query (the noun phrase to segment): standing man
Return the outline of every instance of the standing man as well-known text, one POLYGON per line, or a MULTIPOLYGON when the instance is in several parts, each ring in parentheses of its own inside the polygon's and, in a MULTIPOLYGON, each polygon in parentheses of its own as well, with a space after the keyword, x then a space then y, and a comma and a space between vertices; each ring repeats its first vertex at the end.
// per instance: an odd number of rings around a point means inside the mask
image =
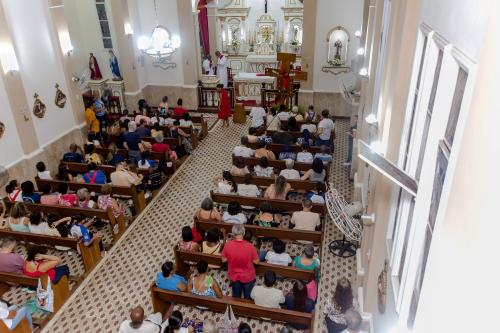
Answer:
POLYGON ((331 136, 333 135, 334 127, 334 122, 329 117, 329 111, 325 109, 321 114, 321 119, 318 124, 316 136, 319 138, 315 141, 317 146, 322 146, 324 145, 330 147, 331 145, 331 136))
POLYGON ((210 54, 205 57, 205 58, 202 65, 203 69, 205 75, 213 75, 213 72, 211 56, 210 54))
POLYGON ((344 166, 350 166, 352 162, 353 142, 356 136, 358 117, 358 115, 354 115, 353 119, 353 123, 350 128, 350 131, 347 132, 348 138, 348 145, 347 158, 345 164, 344 162, 344 166))
POLYGON ((227 87, 228 81, 226 58, 220 51, 216 51, 217 61, 217 76, 219 80, 219 84, 221 84, 225 87, 227 87))

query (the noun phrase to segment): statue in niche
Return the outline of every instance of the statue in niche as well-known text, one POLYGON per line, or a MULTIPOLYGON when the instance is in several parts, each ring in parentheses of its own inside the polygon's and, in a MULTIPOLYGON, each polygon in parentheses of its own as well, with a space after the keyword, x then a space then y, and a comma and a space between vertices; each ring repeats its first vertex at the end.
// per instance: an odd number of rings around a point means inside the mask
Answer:
POLYGON ((59 107, 60 108, 64 108, 67 98, 65 94, 59 89, 59 85, 56 83, 55 87, 56 89, 55 101, 55 105, 59 107))
POLYGON ((38 94, 36 92, 34 96, 35 100, 33 110, 34 115, 39 118, 43 118, 46 110, 46 106, 45 105, 40 99, 38 94))
POLYGON ((335 53, 334 59, 338 60, 340 63, 341 59, 341 53, 343 45, 340 39, 337 39, 337 40, 334 45, 336 48, 336 55, 335 53))
POLYGON ((5 131, 5 127, 4 123, 0 121, 0 138, 4 135, 5 131))
POLYGON ((121 81, 122 79, 117 58, 113 51, 114 50, 109 50, 109 56, 110 56, 109 60, 109 64, 113 77, 113 81, 121 81))
POLYGON ((93 53, 90 53, 89 62, 89 68, 91 72, 91 80, 98 80, 102 79, 102 75, 98 64, 96 59, 93 53))

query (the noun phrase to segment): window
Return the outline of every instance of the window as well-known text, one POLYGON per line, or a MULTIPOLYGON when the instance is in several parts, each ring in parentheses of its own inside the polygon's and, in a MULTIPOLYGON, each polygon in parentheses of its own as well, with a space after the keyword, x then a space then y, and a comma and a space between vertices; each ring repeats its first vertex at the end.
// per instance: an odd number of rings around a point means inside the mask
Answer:
POLYGON ((108 20, 105 3, 105 0, 96 0, 96 6, 97 14, 99 22, 102 38, 104 48, 109 49, 113 48, 112 42, 111 33, 108 20))

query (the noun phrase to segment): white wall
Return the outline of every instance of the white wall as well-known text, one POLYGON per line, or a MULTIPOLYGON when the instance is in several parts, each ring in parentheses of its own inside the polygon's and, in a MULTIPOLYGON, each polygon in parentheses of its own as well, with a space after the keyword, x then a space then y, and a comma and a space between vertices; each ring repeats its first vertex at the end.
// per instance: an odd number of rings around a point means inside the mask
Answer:
MULTIPOLYGON (((184 80, 183 77, 182 44, 181 47, 172 57, 172 61, 177 63, 177 68, 165 70, 151 66, 151 57, 143 56, 144 64, 138 64, 139 71, 144 71, 146 84, 153 85, 182 85, 184 80)), ((149 37, 155 26, 157 21, 154 8, 153 1, 135 0, 128 1, 137 3, 138 16, 132 14, 135 44, 136 45, 139 37, 144 35, 149 37)), ((176 0, 166 0, 162 1, 157 1, 158 9, 158 24, 162 25, 168 29, 172 35, 179 34, 179 20, 176 0)))
POLYGON ((359 57, 355 54, 359 46, 359 38, 354 36, 355 30, 361 30, 363 14, 363 0, 352 0, 348 1, 338 0, 317 0, 315 47, 314 76, 314 80, 313 87, 315 91, 341 92, 341 81, 342 75, 335 76, 332 74, 321 72, 321 67, 327 65, 328 46, 326 41, 329 31, 336 26, 342 26, 349 32, 350 38, 350 43, 349 48, 351 64, 355 73, 358 73, 358 65, 359 57))
MULTIPOLYGON (((112 75, 108 64, 109 58, 108 50, 104 48, 95 4, 95 1, 85 1, 63 0, 65 13, 72 43, 74 47, 73 57, 76 57, 78 66, 79 74, 88 67, 89 53, 93 53, 96 58, 103 77, 111 79, 112 75)), ((109 1, 105 1, 113 44, 115 47, 116 41, 109 1)), ((118 58, 119 59, 118 51, 114 50, 118 58)))
POLYGON ((68 94, 61 59, 62 54, 56 43, 56 38, 48 10, 48 5, 46 1, 31 1, 29 11, 26 7, 26 2, 15 0, 2 0, 10 31, 12 35, 20 67, 20 71, 31 110, 34 103, 33 95, 37 92, 47 108, 44 118, 40 119, 31 114, 39 144, 43 145, 56 138, 73 127, 75 123, 69 99, 63 110, 54 105, 55 91, 55 83, 59 84, 62 91, 68 94))
MULTIPOLYGON (((247 37, 249 32, 254 31, 255 27, 255 22, 260 16, 264 14, 264 0, 247 0, 246 5, 251 8, 248 15, 246 28, 247 30, 247 37)), ((281 8, 285 5, 285 0, 273 0, 268 2, 268 13, 279 25, 281 32, 284 28, 284 13, 281 8)))
POLYGON ((0 120, 5 124, 5 130, 4 134, 0 140, 0 165, 5 167, 10 163, 16 161, 24 155, 22 147, 20 143, 19 133, 18 133, 12 111, 9 106, 8 99, 3 80, 0 78, 0 100, 4 102, 0 110, 0 120))

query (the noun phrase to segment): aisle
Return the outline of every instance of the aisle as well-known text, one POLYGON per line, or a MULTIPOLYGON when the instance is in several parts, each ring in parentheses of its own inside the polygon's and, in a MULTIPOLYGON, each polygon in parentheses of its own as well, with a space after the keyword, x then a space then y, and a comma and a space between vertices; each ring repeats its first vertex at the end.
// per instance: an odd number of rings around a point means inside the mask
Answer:
POLYGON ((120 323, 128 317, 130 308, 141 304, 149 314, 152 310, 149 288, 164 261, 173 258, 172 249, 180 237, 181 228, 185 225, 192 224, 192 217, 195 210, 212 187, 211 180, 213 176, 230 167, 232 149, 247 131, 247 125, 231 125, 230 129, 224 128, 218 123, 178 173, 166 186, 163 191, 138 219, 127 233, 73 295, 63 308, 46 327, 42 332, 70 332, 74 333, 101 332, 116 332, 120 323))

